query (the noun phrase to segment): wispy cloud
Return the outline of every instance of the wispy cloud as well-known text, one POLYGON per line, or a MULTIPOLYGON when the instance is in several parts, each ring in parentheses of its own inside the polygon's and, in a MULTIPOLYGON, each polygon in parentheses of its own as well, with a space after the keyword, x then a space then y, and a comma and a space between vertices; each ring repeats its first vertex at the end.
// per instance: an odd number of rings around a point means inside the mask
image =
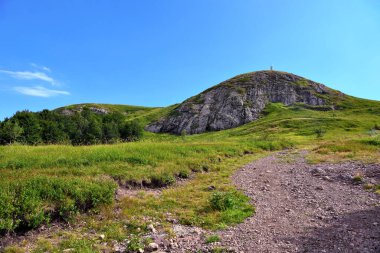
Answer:
POLYGON ((41 81, 49 84, 55 86, 60 86, 61 84, 59 81, 50 76, 51 71, 48 67, 40 65, 33 63, 29 63, 33 70, 21 71, 13 71, 5 69, 0 69, 0 74, 6 75, 10 77, 15 79, 24 80, 20 86, 20 82, 14 83, 16 84, 12 89, 16 92, 24 95, 38 97, 51 97, 61 95, 70 95, 69 91, 54 89, 50 89, 43 86, 47 85, 42 85, 41 81))
POLYGON ((67 91, 59 90, 54 90, 45 88, 41 86, 35 86, 33 87, 14 87, 14 90, 19 93, 30 96, 43 97, 50 97, 60 95, 69 95, 71 94, 67 91))
POLYGON ((42 65, 38 65, 38 64, 31 62, 33 63, 30 63, 31 66, 37 69, 43 70, 43 71, 47 72, 51 72, 51 69, 47 67, 42 65))
POLYGON ((50 84, 56 86, 60 83, 53 78, 49 76, 45 73, 41 72, 21 71, 14 71, 4 70, 0 70, 0 73, 3 73, 8 75, 12 77, 17 79, 30 80, 41 80, 50 83, 50 84))

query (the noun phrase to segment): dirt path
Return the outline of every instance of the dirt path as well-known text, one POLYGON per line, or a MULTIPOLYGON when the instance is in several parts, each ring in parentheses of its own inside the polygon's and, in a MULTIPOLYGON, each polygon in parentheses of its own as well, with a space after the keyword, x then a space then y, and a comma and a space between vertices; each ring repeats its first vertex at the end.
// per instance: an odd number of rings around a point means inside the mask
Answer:
MULTIPOLYGON (((304 154, 293 155, 286 153, 279 153, 252 163, 244 167, 235 174, 233 178, 234 183, 249 196, 256 207, 256 214, 243 223, 218 233, 222 240, 217 246, 222 246, 233 252, 328 252, 380 252, 380 196, 372 192, 364 191, 362 182, 355 181, 354 176, 358 174, 363 175, 363 180, 368 182, 379 183, 380 179, 380 165, 363 165, 356 163, 307 165, 302 158, 304 154)), ((178 248, 171 252, 185 252, 189 249, 195 251, 200 249, 207 252, 210 245, 204 244, 204 236, 194 235, 194 237, 179 243, 178 248)))

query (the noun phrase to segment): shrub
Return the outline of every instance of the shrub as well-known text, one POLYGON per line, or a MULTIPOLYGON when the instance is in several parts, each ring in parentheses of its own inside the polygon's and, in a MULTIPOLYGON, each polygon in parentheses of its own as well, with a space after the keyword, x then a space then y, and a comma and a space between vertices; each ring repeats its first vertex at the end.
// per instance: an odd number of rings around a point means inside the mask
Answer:
POLYGON ((133 141, 138 140, 142 137, 143 133, 143 128, 139 123, 138 121, 131 121, 125 123, 120 132, 120 135, 123 140, 128 141, 133 141))
POLYGON ((225 211, 225 210, 234 208, 234 207, 236 203, 236 195, 232 192, 214 192, 211 197, 209 201, 211 205, 212 209, 220 211, 225 211))
POLYGON ((360 183, 363 182, 363 176, 360 174, 358 174, 353 177, 354 182, 360 183))
POLYGON ((184 170, 186 169, 182 170, 178 173, 178 177, 181 178, 183 178, 184 179, 189 177, 190 175, 190 174, 189 170, 184 170))
POLYGON ((325 135, 326 131, 325 130, 321 128, 318 128, 314 130, 314 134, 315 133, 317 138, 321 138, 325 135))
POLYGON ((61 219, 66 221, 70 219, 78 212, 97 207, 103 204, 108 204, 113 201, 116 184, 110 180, 91 180, 64 178, 55 178, 41 176, 33 178, 16 180, 9 183, 1 183, 0 188, 0 232, 12 231, 23 228, 26 229, 35 228, 44 223, 46 223, 55 218, 61 219))
POLYGON ((379 146, 380 148, 380 140, 372 139, 368 140, 363 140, 362 142, 365 144, 375 146, 379 146))
POLYGON ((129 251, 136 252, 140 249, 144 248, 144 245, 141 239, 142 238, 136 237, 138 236, 134 236, 130 238, 127 248, 129 251))

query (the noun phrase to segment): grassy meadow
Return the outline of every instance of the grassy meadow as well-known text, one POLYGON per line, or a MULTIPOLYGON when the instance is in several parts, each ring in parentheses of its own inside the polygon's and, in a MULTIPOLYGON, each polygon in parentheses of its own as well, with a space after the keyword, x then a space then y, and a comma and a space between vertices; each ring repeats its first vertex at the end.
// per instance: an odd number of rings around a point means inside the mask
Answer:
MULTIPOLYGON (((55 145, 35 146, 9 145, 0 147, 0 230, 2 235, 23 232, 59 221, 72 227, 63 225, 52 232, 39 234, 32 239, 7 248, 4 252, 24 252, 26 248, 33 252, 59 252, 70 247, 76 252, 97 252, 111 247, 113 241, 121 241, 129 237, 131 250, 147 242, 141 237, 149 224, 155 224, 170 234, 170 220, 175 219, 182 224, 199 226, 210 230, 219 229, 242 221, 254 213, 254 208, 246 197, 231 184, 231 175, 240 167, 273 151, 285 149, 309 149, 307 158, 311 163, 324 162, 339 162, 345 160, 359 160, 365 162, 380 162, 380 103, 348 97, 338 105, 339 109, 327 111, 311 110, 301 104, 287 107, 281 104, 268 105, 261 119, 234 129, 189 136, 176 136, 165 134, 144 133, 143 139, 137 142, 110 145, 76 146, 55 145), (115 192, 119 188, 133 188, 138 194, 127 196, 115 202, 115 192), (161 193, 155 194, 148 190, 159 188, 161 193), (99 239, 99 234, 103 234, 105 239, 99 239), (210 187, 216 188, 211 192, 210 187)), ((130 108, 128 120, 137 118, 146 123, 167 113, 168 108, 130 108)), ((113 110, 126 110, 125 107, 114 106, 113 110)))

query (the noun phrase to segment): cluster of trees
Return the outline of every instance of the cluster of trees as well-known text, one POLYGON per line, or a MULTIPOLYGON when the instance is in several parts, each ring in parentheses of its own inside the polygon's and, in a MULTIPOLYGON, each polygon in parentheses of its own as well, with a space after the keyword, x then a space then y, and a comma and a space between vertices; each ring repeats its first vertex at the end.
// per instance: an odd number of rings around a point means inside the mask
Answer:
POLYGON ((72 115, 63 115, 54 111, 45 110, 35 113, 28 111, 21 111, 16 113, 13 117, 0 122, 0 144, 5 145, 17 142, 30 145, 47 144, 61 144, 84 145, 88 145, 104 143, 113 143, 121 141, 134 141, 141 138, 143 130, 140 124, 137 121, 125 122, 125 118, 121 113, 115 112, 102 115, 95 113, 88 108, 84 107, 80 112, 76 112, 72 115))

